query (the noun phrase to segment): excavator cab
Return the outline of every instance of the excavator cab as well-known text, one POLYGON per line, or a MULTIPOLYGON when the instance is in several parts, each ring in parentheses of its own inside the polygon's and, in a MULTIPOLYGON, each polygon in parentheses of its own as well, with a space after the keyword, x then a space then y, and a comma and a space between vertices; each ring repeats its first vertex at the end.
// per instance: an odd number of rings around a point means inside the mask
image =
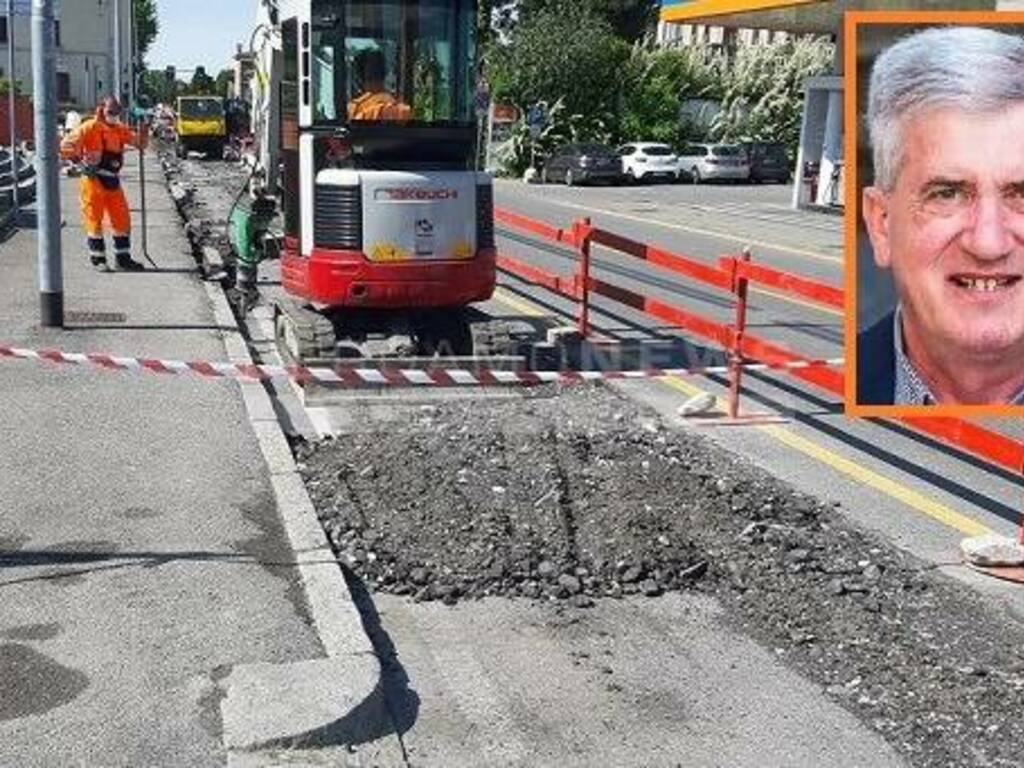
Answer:
MULTIPOLYGON (((492 179, 476 169, 478 132, 474 101, 477 79, 476 31, 476 0, 284 0, 276 4, 280 51, 275 51, 265 96, 264 140, 274 146, 265 156, 269 186, 278 190, 283 213, 282 284, 296 302, 332 320, 336 331, 359 312, 391 317, 400 326, 457 317, 468 304, 489 299, 495 287, 492 179)), ((464 331, 457 346, 466 351, 464 331)))

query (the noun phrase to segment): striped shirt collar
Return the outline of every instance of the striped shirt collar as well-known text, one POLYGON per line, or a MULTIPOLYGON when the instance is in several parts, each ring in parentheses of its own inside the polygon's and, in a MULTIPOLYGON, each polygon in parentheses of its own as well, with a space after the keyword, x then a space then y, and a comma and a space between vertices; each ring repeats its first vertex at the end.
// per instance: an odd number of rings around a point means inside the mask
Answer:
MULTIPOLYGON (((894 315, 894 338, 895 372, 894 405, 933 405, 938 402, 904 351, 901 317, 903 312, 898 305, 894 315)), ((1024 404, 1024 388, 1009 402, 1014 405, 1024 404)))

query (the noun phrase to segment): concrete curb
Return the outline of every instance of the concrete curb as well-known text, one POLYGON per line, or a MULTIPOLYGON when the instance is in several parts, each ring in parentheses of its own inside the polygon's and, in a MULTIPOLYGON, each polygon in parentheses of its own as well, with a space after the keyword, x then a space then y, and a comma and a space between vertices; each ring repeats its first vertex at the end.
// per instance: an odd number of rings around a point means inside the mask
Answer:
MULTIPOLYGON (((220 706, 228 763, 249 766, 276 765, 296 749, 311 748, 310 763, 322 747, 363 743, 376 738, 375 751, 383 752, 394 765, 404 762, 400 744, 389 731, 389 720, 382 697, 383 676, 380 661, 363 627, 362 619, 297 468, 270 395, 261 382, 238 381, 246 413, 264 459, 280 517, 293 553, 312 623, 327 657, 284 664, 238 664, 217 685, 225 693, 220 706)), ((217 326, 228 329, 220 334, 229 362, 253 364, 249 348, 220 283, 206 279, 202 284, 213 310, 217 326)), ((204 248, 202 270, 209 276, 213 254, 204 248)), ((181 210, 182 199, 169 189, 169 195, 181 210)), ((344 745, 346 755, 355 753, 344 745)))
MULTIPOLYGON (((260 382, 239 382, 249 419, 268 469, 279 511, 293 550, 314 623, 328 656, 365 653, 373 654, 373 648, 363 629, 362 622, 334 553, 316 516, 315 509, 298 471, 270 398, 260 382)), ((205 282, 206 291, 213 305, 217 326, 237 328, 236 321, 220 286, 205 282)), ((234 363, 253 364, 240 330, 223 334, 229 360, 234 363)))

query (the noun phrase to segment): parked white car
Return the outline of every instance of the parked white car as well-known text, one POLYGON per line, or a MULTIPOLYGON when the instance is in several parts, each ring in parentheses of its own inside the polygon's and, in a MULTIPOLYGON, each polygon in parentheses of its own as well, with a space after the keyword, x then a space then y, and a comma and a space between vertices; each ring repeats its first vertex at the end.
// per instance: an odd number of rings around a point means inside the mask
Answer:
POLYGON ((750 163, 742 146, 729 144, 688 144, 679 155, 678 166, 680 174, 696 184, 709 180, 723 179, 730 180, 748 180, 750 173, 750 163))
POLYGON ((665 144, 648 142, 638 142, 622 145, 616 150, 621 159, 623 176, 628 180, 638 182, 647 179, 661 178, 669 180, 675 180, 679 179, 678 168, 678 157, 671 147, 665 144))

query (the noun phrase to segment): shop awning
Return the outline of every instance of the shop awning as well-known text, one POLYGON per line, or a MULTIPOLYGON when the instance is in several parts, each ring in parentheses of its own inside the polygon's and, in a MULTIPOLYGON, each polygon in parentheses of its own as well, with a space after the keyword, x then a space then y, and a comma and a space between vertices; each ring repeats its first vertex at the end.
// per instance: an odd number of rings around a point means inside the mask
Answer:
POLYGON ((661 0, 661 20, 668 23, 706 24, 732 28, 754 28, 786 31, 794 33, 836 33, 841 27, 844 10, 977 10, 1010 9, 1022 5, 1016 0, 661 0))

